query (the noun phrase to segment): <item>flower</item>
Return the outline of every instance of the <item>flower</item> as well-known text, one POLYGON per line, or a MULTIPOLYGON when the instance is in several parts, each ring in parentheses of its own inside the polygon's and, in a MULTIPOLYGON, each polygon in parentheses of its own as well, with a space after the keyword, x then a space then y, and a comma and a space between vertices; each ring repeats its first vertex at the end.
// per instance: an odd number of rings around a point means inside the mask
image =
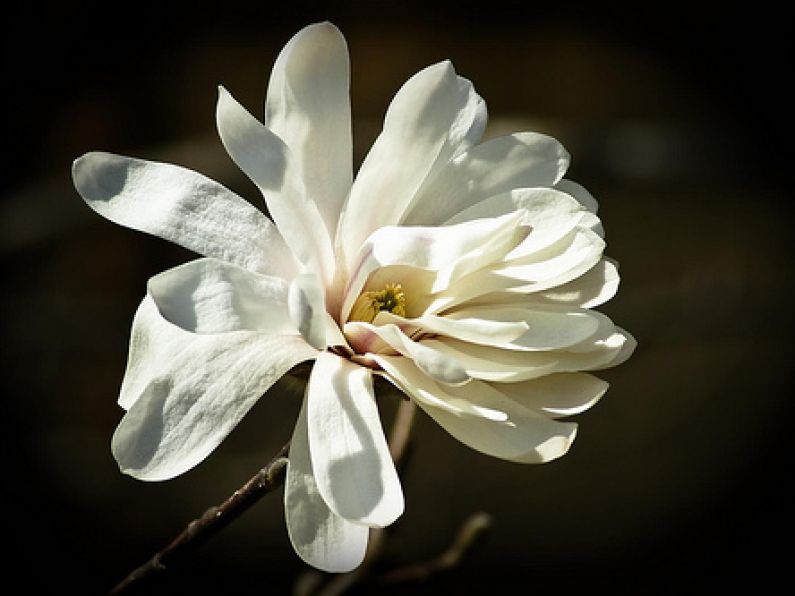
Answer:
POLYGON ((353 179, 347 42, 334 25, 323 23, 307 27, 292 38, 273 65, 262 124, 221 87, 216 114, 220 138, 232 159, 262 191, 272 220, 234 193, 195 172, 170 165, 93 151, 79 158, 72 167, 75 186, 90 207, 113 222, 165 238, 205 256, 152 277, 132 324, 129 357, 118 403, 127 411, 112 438, 112 451, 122 471, 142 480, 166 480, 189 470, 210 454, 273 383, 300 362, 314 361, 292 438, 285 492, 286 519, 291 542, 304 561, 326 571, 347 571, 362 562, 369 528, 389 525, 404 511, 401 486, 382 430, 373 388, 374 374, 386 378, 462 443, 489 455, 521 463, 546 462, 566 453, 578 426, 557 419, 586 410, 602 396, 608 384, 586 372, 619 364, 634 350, 634 339, 593 309, 615 295, 619 279, 616 264, 602 256, 605 244, 594 198, 578 184, 563 179, 570 157, 556 139, 537 133, 518 133, 479 143, 487 120, 485 103, 448 60, 425 68, 402 85, 387 110, 383 130, 353 179))

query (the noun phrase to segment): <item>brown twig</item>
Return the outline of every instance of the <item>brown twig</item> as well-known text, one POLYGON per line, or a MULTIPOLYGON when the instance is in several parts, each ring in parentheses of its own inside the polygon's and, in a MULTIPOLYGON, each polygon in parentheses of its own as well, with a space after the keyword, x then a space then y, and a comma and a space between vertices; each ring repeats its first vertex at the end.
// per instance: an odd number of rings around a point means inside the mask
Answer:
POLYGON ((216 534, 256 503, 260 498, 283 484, 285 477, 289 442, 282 447, 278 453, 245 484, 219 505, 210 508, 200 517, 194 520, 170 543, 145 563, 133 571, 110 592, 111 596, 127 594, 178 561, 195 548, 216 534))

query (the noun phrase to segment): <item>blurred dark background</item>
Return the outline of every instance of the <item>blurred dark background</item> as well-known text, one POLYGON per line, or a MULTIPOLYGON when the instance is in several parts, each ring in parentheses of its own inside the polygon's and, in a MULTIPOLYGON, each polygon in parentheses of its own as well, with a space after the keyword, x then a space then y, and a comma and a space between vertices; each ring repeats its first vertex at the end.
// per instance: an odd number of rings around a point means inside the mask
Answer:
MULTIPOLYGON (((756 594, 778 586, 789 564, 791 450, 788 437, 792 357, 793 246, 791 229, 791 20, 767 2, 708 9, 695 3, 590 4, 511 2, 259 3, 256 8, 167 4, 81 5, 12 4, 3 10, 4 164, 0 178, 0 253, 3 275, 0 316, 4 419, 4 505, 7 585, 38 593, 102 594, 203 511, 235 490, 289 438, 300 399, 288 386, 278 385, 205 463, 174 481, 147 485, 120 474, 109 451, 109 439, 123 411, 114 403, 124 367, 131 318, 150 276, 192 256, 163 241, 115 226, 89 211, 72 188, 68 170, 74 157, 95 148, 197 168, 257 203, 256 189, 232 166, 214 132, 216 85, 223 84, 253 112, 260 115, 268 74, 279 49, 301 26, 326 18, 339 26, 348 39, 352 63, 352 96, 358 160, 375 137, 390 97, 408 76, 431 63, 449 57, 488 102, 491 118, 490 136, 529 128, 559 137, 574 156, 569 176, 588 187, 601 202, 610 255, 621 262, 622 289, 602 310, 637 337, 640 346, 630 362, 600 375, 613 385, 601 404, 579 417, 580 435, 568 456, 545 466, 523 467, 484 457, 457 443, 422 415, 416 425, 416 440, 404 482, 408 509, 395 528, 384 563, 398 565, 429 559, 444 549, 470 512, 488 511, 495 525, 486 540, 459 569, 428 584, 373 592, 478 594, 505 589, 527 593, 695 594, 737 590, 756 594)), ((286 539, 280 493, 270 496, 145 593, 287 593, 303 568, 286 539)))

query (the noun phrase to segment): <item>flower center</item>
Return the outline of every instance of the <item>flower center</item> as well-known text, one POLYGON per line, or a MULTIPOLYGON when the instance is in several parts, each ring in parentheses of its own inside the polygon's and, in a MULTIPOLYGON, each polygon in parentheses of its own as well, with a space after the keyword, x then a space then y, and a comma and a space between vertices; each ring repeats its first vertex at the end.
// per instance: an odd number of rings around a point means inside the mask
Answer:
POLYGON ((389 283, 381 291, 367 291, 362 293, 357 299, 352 308, 349 321, 362 321, 370 323, 374 320, 378 313, 382 311, 386 311, 402 317, 406 315, 406 298, 401 285, 397 284, 389 283))

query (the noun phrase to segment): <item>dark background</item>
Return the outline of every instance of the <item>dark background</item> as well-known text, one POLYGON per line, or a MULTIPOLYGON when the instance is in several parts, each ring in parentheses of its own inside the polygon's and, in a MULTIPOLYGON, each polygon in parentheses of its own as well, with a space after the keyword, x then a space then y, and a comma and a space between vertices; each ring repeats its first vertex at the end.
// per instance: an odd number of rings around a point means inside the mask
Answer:
MULTIPOLYGON (((637 337, 640 345, 630 362, 600 375, 613 385, 601 404, 579 417, 580 436, 568 456, 549 465, 524 467, 487 458, 457 443, 421 414, 404 483, 408 509, 395 528, 384 564, 399 565, 427 559, 442 551, 470 512, 490 511, 495 524, 485 543, 458 570, 424 586, 395 589, 388 593, 479 593, 506 588, 526 593, 694 594, 728 590, 760 593, 777 586, 789 564, 791 450, 789 440, 793 284, 789 139, 792 131, 791 24, 771 3, 752 3, 742 10, 667 3, 560 5, 555 3, 503 2, 445 4, 352 2, 342 6, 261 2, 255 10, 228 3, 208 9, 162 3, 50 8, 31 2, 4 8, 2 65, 5 110, 0 205, 0 254, 3 276, 0 328, 4 413, 4 506, 6 583, 45 593, 101 594, 170 540, 188 521, 241 485, 290 435, 300 398, 289 386, 279 385, 260 402, 223 445, 195 470, 166 483, 144 484, 120 474, 109 451, 109 439, 123 411, 114 404, 126 357, 130 320, 151 275, 192 257, 166 242, 115 226, 90 212, 70 185, 71 160, 92 148, 178 163, 209 175, 257 203, 257 190, 236 171, 213 131, 217 83, 223 84, 253 112, 259 115, 271 65, 282 45, 304 25, 328 18, 342 29, 350 44, 356 152, 359 160, 377 133, 388 102, 404 79, 430 63, 449 57, 487 101, 491 117, 490 136, 528 128, 557 136, 573 154, 571 174, 600 200, 610 255, 621 262, 622 289, 602 310, 637 337)), ((287 593, 303 568, 286 539, 280 493, 268 497, 147 592, 152 594, 287 593)), ((394 403, 384 400, 387 420, 394 403)))

